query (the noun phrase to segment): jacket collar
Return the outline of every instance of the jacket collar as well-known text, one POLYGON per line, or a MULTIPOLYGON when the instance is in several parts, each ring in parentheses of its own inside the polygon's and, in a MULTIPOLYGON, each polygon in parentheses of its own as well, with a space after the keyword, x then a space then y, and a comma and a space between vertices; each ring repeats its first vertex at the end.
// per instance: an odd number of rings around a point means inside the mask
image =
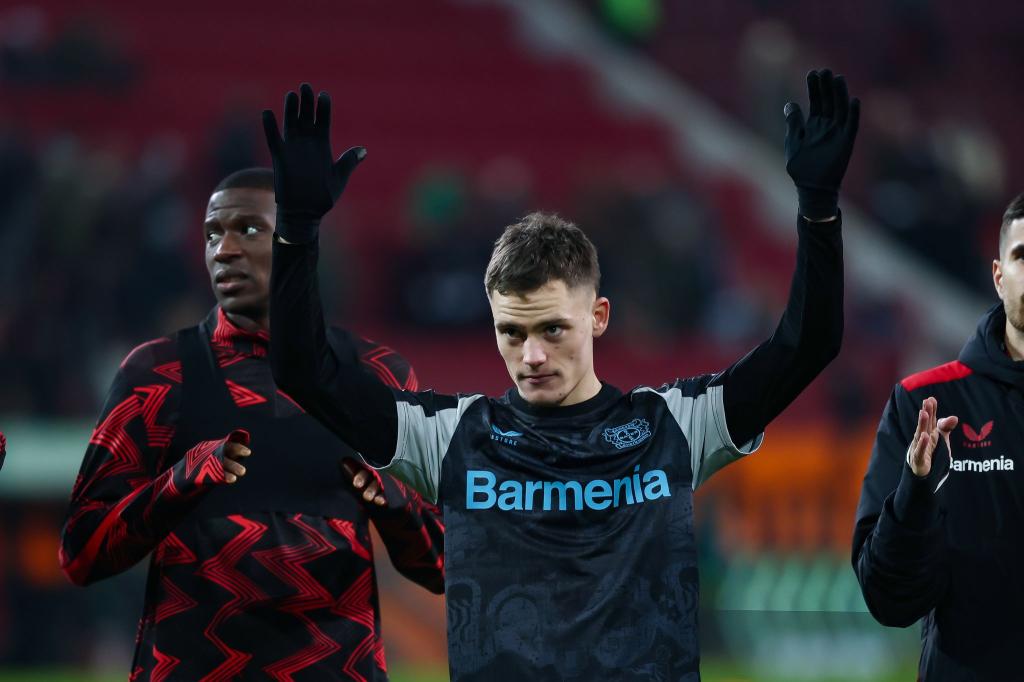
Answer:
POLYGON ((1014 361, 1007 352, 1005 345, 1005 333, 1006 317, 1003 305, 1000 301, 991 307, 979 321, 975 332, 966 343, 959 356, 959 360, 975 372, 989 377, 995 380, 1024 389, 1024 361, 1014 361))
POLYGON ((206 317, 202 324, 211 341, 212 345, 221 350, 263 357, 266 356, 269 344, 269 333, 264 330, 253 332, 247 331, 233 323, 219 306, 215 306, 206 317))

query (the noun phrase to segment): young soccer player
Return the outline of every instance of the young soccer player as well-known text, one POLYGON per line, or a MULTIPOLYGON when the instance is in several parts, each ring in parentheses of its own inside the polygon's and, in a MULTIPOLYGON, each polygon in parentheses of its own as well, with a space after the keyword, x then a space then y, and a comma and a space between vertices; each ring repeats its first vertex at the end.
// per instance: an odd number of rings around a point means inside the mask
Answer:
POLYGON ((278 383, 373 464, 388 470, 443 506, 446 523, 446 586, 451 679, 699 680, 697 556, 693 533, 693 491, 718 469, 758 448, 763 430, 839 352, 843 320, 843 269, 838 190, 853 148, 860 102, 849 99, 844 79, 823 71, 808 74, 810 111, 806 121, 796 103, 786 105, 786 160, 799 197, 797 264, 786 309, 773 336, 724 371, 624 392, 597 379, 592 347, 609 325, 610 301, 600 295, 597 252, 580 229, 551 215, 534 214, 507 228, 497 242, 484 279, 499 350, 515 386, 501 398, 390 390, 360 376, 355 352, 328 345, 316 276, 318 222, 336 201, 366 150, 352 147, 333 163, 329 140, 330 98, 322 92, 316 105, 308 83, 285 97, 283 138, 271 111, 263 116, 274 167, 278 222, 273 258, 271 363, 278 383))
MULTIPOLYGON (((72 496, 60 550, 61 567, 72 581, 82 586, 121 572, 149 556, 148 582, 131 675, 132 680, 324 679, 387 680, 369 525, 373 520, 398 570, 435 592, 442 590, 441 520, 436 509, 412 491, 386 476, 384 492, 365 505, 346 489, 339 463, 355 454, 273 384, 268 358, 268 317, 271 241, 276 218, 270 169, 252 168, 228 175, 211 193, 202 225, 207 269, 217 305, 199 325, 137 347, 123 362, 89 444, 72 496)), ((355 366, 371 380, 409 388, 417 381, 406 361, 391 350, 333 328, 330 334, 358 353, 355 366)))

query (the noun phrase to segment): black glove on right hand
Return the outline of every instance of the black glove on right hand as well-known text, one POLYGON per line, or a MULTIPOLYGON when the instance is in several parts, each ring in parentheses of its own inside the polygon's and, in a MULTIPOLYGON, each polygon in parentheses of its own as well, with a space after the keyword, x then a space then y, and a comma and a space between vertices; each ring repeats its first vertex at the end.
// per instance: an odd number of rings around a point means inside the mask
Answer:
POLYGON ((367 155, 364 147, 352 147, 333 162, 330 144, 331 99, 325 91, 319 94, 315 113, 313 91, 311 84, 303 83, 300 88, 301 96, 290 90, 285 97, 283 138, 278 132, 278 125, 272 110, 263 111, 263 123, 274 172, 275 197, 278 209, 276 231, 286 241, 294 243, 307 243, 316 238, 320 220, 333 206, 342 193, 352 171, 367 155))
POLYGON ((838 191, 850 159, 859 123, 860 103, 857 98, 850 100, 844 78, 826 70, 808 72, 807 78, 810 112, 806 122, 798 104, 794 102, 787 103, 784 110, 787 128, 785 143, 786 168, 797 189, 800 215, 811 220, 825 220, 838 214, 838 191))

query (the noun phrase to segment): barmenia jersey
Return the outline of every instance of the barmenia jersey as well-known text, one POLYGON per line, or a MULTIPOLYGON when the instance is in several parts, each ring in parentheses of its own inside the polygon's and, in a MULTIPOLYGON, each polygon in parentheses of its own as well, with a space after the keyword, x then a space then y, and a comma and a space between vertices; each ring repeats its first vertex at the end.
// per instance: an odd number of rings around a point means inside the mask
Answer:
POLYGON ((536 407, 525 402, 514 388, 501 398, 386 390, 360 378, 355 350, 331 349, 325 336, 316 278, 317 244, 274 244, 271 362, 278 382, 306 408, 367 458, 441 504, 445 517, 446 594, 450 669, 454 680, 699 680, 697 555, 693 534, 693 491, 715 471, 757 448, 761 431, 837 353, 842 329, 842 264, 840 222, 812 225, 800 220, 796 271, 787 308, 774 336, 722 373, 675 381, 659 388, 642 387, 624 393, 606 383, 592 399, 567 407, 536 407))
POLYGON ((693 489, 716 470, 756 448, 762 438, 738 448, 732 442, 725 424, 721 386, 710 386, 712 376, 677 381, 660 389, 639 388, 625 394, 606 384, 595 398, 549 414, 528 404, 513 390, 501 399, 438 396, 431 393, 401 394, 398 405, 399 447, 388 471, 442 500, 450 534, 446 546, 449 649, 453 676, 458 679, 522 679, 540 674, 544 679, 683 679, 698 672, 697 620, 697 560, 693 531, 693 489))

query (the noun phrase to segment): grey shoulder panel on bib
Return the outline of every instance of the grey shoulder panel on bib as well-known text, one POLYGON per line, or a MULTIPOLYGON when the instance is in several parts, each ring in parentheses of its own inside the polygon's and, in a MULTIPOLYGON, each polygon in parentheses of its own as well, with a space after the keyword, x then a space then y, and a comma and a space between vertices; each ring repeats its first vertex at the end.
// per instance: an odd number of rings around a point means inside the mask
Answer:
MULTIPOLYGON (((398 436, 395 456, 389 466, 384 468, 392 475, 410 485, 433 503, 437 501, 443 461, 459 424, 468 409, 479 399, 484 398, 481 393, 465 396, 447 397, 443 400, 422 401, 416 399, 396 401, 398 420, 398 436)), ((417 397, 422 394, 410 394, 417 397)))
POLYGON ((763 433, 739 447, 734 444, 727 427, 722 396, 723 386, 702 386, 696 380, 679 380, 656 389, 645 386, 634 389, 634 393, 651 392, 662 398, 686 438, 689 445, 694 490, 716 472, 730 463, 756 451, 763 440, 763 433))

